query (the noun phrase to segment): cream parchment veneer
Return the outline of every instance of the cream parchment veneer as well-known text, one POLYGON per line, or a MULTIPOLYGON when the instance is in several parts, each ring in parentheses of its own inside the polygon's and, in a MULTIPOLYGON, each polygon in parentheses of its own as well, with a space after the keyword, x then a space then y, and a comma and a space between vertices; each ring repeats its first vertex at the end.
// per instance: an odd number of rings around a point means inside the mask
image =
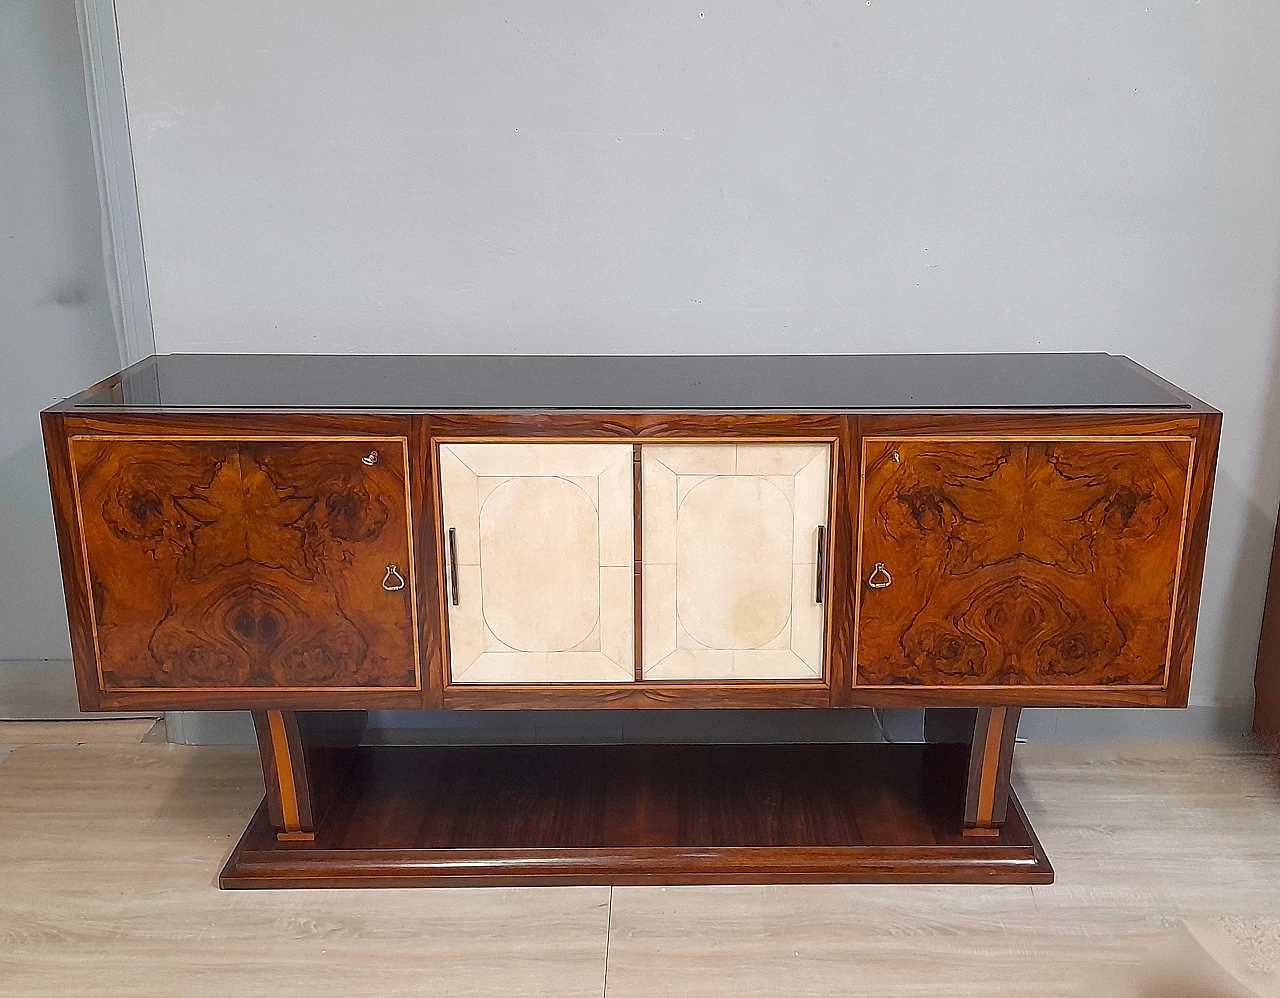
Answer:
POLYGON ((452 527, 456 544, 457 604, 448 591, 451 678, 456 683, 634 682, 633 593, 633 454, 631 444, 519 443, 442 443, 439 462, 446 543, 452 527))
POLYGON ((642 445, 643 593, 643 674, 645 679, 816 679, 822 677, 824 608, 817 600, 817 549, 819 528, 827 525, 831 446, 822 443, 642 445))

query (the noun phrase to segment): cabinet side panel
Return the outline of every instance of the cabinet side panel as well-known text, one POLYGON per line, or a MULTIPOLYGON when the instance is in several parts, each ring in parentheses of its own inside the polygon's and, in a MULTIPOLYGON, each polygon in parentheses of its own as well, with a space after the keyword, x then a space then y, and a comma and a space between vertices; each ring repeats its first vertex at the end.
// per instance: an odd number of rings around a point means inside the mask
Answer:
POLYGON ((44 412, 41 418, 61 570, 68 617, 79 703, 82 710, 99 710, 102 706, 89 603, 89 594, 77 521, 74 487, 64 418, 60 413, 44 412))
POLYGON ((1200 414, 1191 473, 1182 554, 1181 576, 1170 651, 1168 690, 1168 706, 1185 707, 1188 701, 1196 630, 1202 587, 1222 417, 1220 412, 1200 414))

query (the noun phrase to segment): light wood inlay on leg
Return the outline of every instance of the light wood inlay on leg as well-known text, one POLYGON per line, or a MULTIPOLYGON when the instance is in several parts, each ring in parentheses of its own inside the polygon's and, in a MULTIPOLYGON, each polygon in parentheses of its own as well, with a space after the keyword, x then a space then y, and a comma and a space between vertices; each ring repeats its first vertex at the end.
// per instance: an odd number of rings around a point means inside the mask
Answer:
POLYGON ((965 836, 998 836, 1005 819, 1009 794, 1012 757, 1021 708, 1001 706, 978 709, 970 754, 970 765, 965 807, 965 836))
POLYGON ((278 839, 282 841, 313 841, 315 836, 310 786, 300 732, 294 711, 269 710, 252 712, 262 760, 269 814, 278 839))

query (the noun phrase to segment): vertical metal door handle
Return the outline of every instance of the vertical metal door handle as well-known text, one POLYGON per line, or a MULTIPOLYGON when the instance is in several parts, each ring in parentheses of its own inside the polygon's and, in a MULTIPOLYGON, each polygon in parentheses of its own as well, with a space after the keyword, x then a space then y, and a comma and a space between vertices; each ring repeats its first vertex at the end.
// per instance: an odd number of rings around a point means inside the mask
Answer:
POLYGON ((825 526, 818 526, 817 532, 815 603, 820 604, 824 602, 825 592, 826 530, 825 526))
POLYGON ((390 565, 386 567, 386 574, 382 582, 382 586, 386 591, 391 592, 399 591, 405 588, 405 580, 398 570, 398 566, 394 565, 390 565))
POLYGON ((456 528, 450 527, 448 531, 448 553, 450 568, 451 602, 454 606, 459 605, 459 592, 456 537, 456 528))

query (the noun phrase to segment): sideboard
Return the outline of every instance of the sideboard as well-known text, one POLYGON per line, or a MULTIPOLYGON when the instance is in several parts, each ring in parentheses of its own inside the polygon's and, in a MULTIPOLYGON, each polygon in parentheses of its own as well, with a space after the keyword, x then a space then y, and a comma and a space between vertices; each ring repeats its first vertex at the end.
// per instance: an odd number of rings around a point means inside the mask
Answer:
POLYGON ((1016 355, 627 357, 167 355, 149 358, 41 414, 81 705, 86 710, 247 709, 254 713, 267 795, 221 874, 222 887, 870 881, 1050 882, 1053 872, 1009 783, 1021 707, 1186 706, 1221 414, 1126 358, 1096 353, 1016 355), (849 708, 947 708, 951 737, 918 744, 375 747, 361 743, 366 710, 849 708))

